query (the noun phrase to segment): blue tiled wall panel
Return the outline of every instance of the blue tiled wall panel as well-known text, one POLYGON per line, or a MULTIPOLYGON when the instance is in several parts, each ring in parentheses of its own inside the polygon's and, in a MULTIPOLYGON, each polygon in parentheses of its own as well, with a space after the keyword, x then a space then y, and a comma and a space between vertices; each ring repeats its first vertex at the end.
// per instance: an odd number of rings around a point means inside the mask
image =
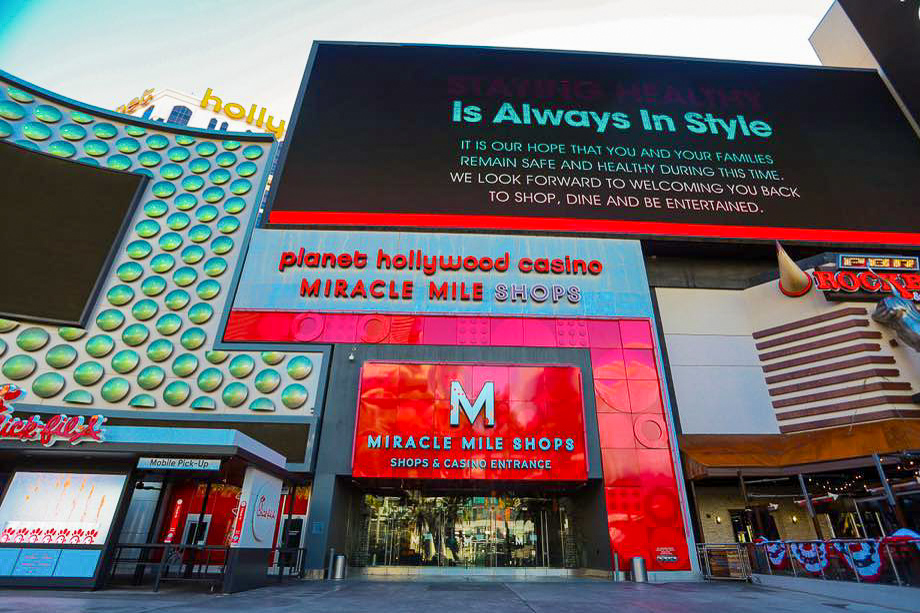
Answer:
POLYGON ((61 549, 22 549, 12 573, 13 576, 41 576, 46 577, 53 576, 55 568, 61 554, 61 549))
POLYGON ((61 552, 60 558, 52 576, 59 577, 92 577, 101 554, 101 550, 66 549, 61 552))
POLYGON ((0 576, 8 576, 12 574, 13 569, 21 551, 21 548, 0 548, 0 576))

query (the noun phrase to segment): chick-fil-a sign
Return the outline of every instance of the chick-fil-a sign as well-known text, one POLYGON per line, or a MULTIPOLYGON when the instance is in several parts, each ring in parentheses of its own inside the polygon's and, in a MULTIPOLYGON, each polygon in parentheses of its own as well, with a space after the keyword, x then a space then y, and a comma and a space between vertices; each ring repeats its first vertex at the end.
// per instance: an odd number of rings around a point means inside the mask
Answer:
POLYGON ((104 425, 106 418, 101 415, 90 416, 88 420, 81 416, 71 416, 60 414, 52 416, 47 423, 42 421, 37 414, 25 419, 13 417, 12 401, 22 398, 25 394, 23 390, 12 384, 0 385, 0 440, 13 439, 25 442, 38 441, 46 447, 54 445, 57 441, 66 441, 74 445, 90 441, 100 443, 104 441, 104 425))
POLYGON ((42 421, 36 414, 25 420, 13 416, 12 411, 8 410, 0 413, 0 440, 7 439, 17 439, 24 442, 33 441, 39 441, 45 447, 51 446, 60 441, 66 441, 74 445, 86 442, 103 442, 105 430, 103 426, 106 420, 105 416, 99 415, 90 416, 87 421, 83 416, 69 416, 62 414, 52 416, 47 423, 42 421))

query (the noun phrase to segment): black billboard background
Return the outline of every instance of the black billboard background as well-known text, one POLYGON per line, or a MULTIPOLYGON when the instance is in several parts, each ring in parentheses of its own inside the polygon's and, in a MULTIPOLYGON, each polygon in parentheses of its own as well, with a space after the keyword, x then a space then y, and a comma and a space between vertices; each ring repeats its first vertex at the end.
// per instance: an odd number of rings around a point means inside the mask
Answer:
MULTIPOLYGON (((920 143, 875 72, 682 59, 458 47, 318 43, 289 136, 268 219, 270 224, 311 224, 316 212, 343 213, 357 225, 365 225, 361 213, 446 214, 579 219, 586 232, 608 220, 682 224, 649 234, 694 234, 694 227, 710 225, 767 228, 761 235, 769 239, 770 227, 913 233, 919 226, 915 199, 920 190, 920 143), (759 196, 708 195, 636 189, 506 188, 522 192, 593 193, 660 197, 754 201, 759 212, 753 213, 639 207, 500 204, 489 201, 488 190, 502 187, 451 182, 450 172, 508 172, 525 175, 534 170, 461 167, 458 143, 463 139, 596 145, 659 148, 772 156, 774 165, 690 163, 686 166, 776 170, 781 180, 763 180, 624 173, 621 178, 751 184, 759 196), (495 125, 489 121, 503 102, 543 108, 625 112, 633 127, 599 134, 590 128, 495 125), (684 112, 710 112, 725 119, 740 115, 769 123, 774 134, 768 139, 692 133, 682 127, 684 112), (639 126, 639 108, 672 116, 678 129, 674 132, 644 131, 639 126), (456 123, 450 120, 453 100, 483 107, 483 123, 456 123), (799 198, 759 195, 761 187, 782 186, 795 190, 799 198), (537 93, 533 83, 556 83, 555 95, 537 93), (571 93, 578 82, 591 82, 576 95, 571 93), (569 95, 559 93, 562 81, 569 84, 569 95)), ((555 170, 537 174, 608 177, 612 174, 555 170)), ((673 164, 677 160, 600 158, 606 161, 673 164)), ((443 226, 459 227, 454 218, 443 226)))
POLYGON ((0 141, 0 164, 4 178, 0 183, 0 284, 0 314, 16 318, 83 326, 102 276, 107 268, 126 221, 148 177, 141 175, 116 171, 58 158, 0 141))
POLYGON ((872 53, 883 72, 915 120, 920 122, 920 0, 837 0, 872 53))

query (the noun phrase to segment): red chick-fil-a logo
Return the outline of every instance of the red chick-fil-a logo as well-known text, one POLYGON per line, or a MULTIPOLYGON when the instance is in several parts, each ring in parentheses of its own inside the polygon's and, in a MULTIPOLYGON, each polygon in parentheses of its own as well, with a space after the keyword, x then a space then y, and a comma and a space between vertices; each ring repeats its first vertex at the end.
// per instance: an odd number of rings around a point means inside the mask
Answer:
POLYGON ((247 504, 245 500, 241 500, 238 507, 235 524, 231 540, 231 544, 237 544, 240 542, 243 528, 247 504))
POLYGON ((275 519, 276 513, 274 509, 265 507, 266 496, 260 494, 257 504, 256 515, 258 517, 270 519, 275 519))
POLYGON ((12 402, 24 396, 26 392, 14 384, 4 384, 0 386, 0 411, 12 410, 12 402))
POLYGON ((44 446, 50 446, 61 440, 69 442, 74 445, 89 441, 103 442, 105 417, 101 415, 90 416, 87 421, 81 416, 53 415, 46 424, 36 414, 25 420, 13 416, 12 401, 23 397, 25 392, 13 384, 5 384, 0 387, 0 439, 17 439, 23 441, 39 441, 44 446))

